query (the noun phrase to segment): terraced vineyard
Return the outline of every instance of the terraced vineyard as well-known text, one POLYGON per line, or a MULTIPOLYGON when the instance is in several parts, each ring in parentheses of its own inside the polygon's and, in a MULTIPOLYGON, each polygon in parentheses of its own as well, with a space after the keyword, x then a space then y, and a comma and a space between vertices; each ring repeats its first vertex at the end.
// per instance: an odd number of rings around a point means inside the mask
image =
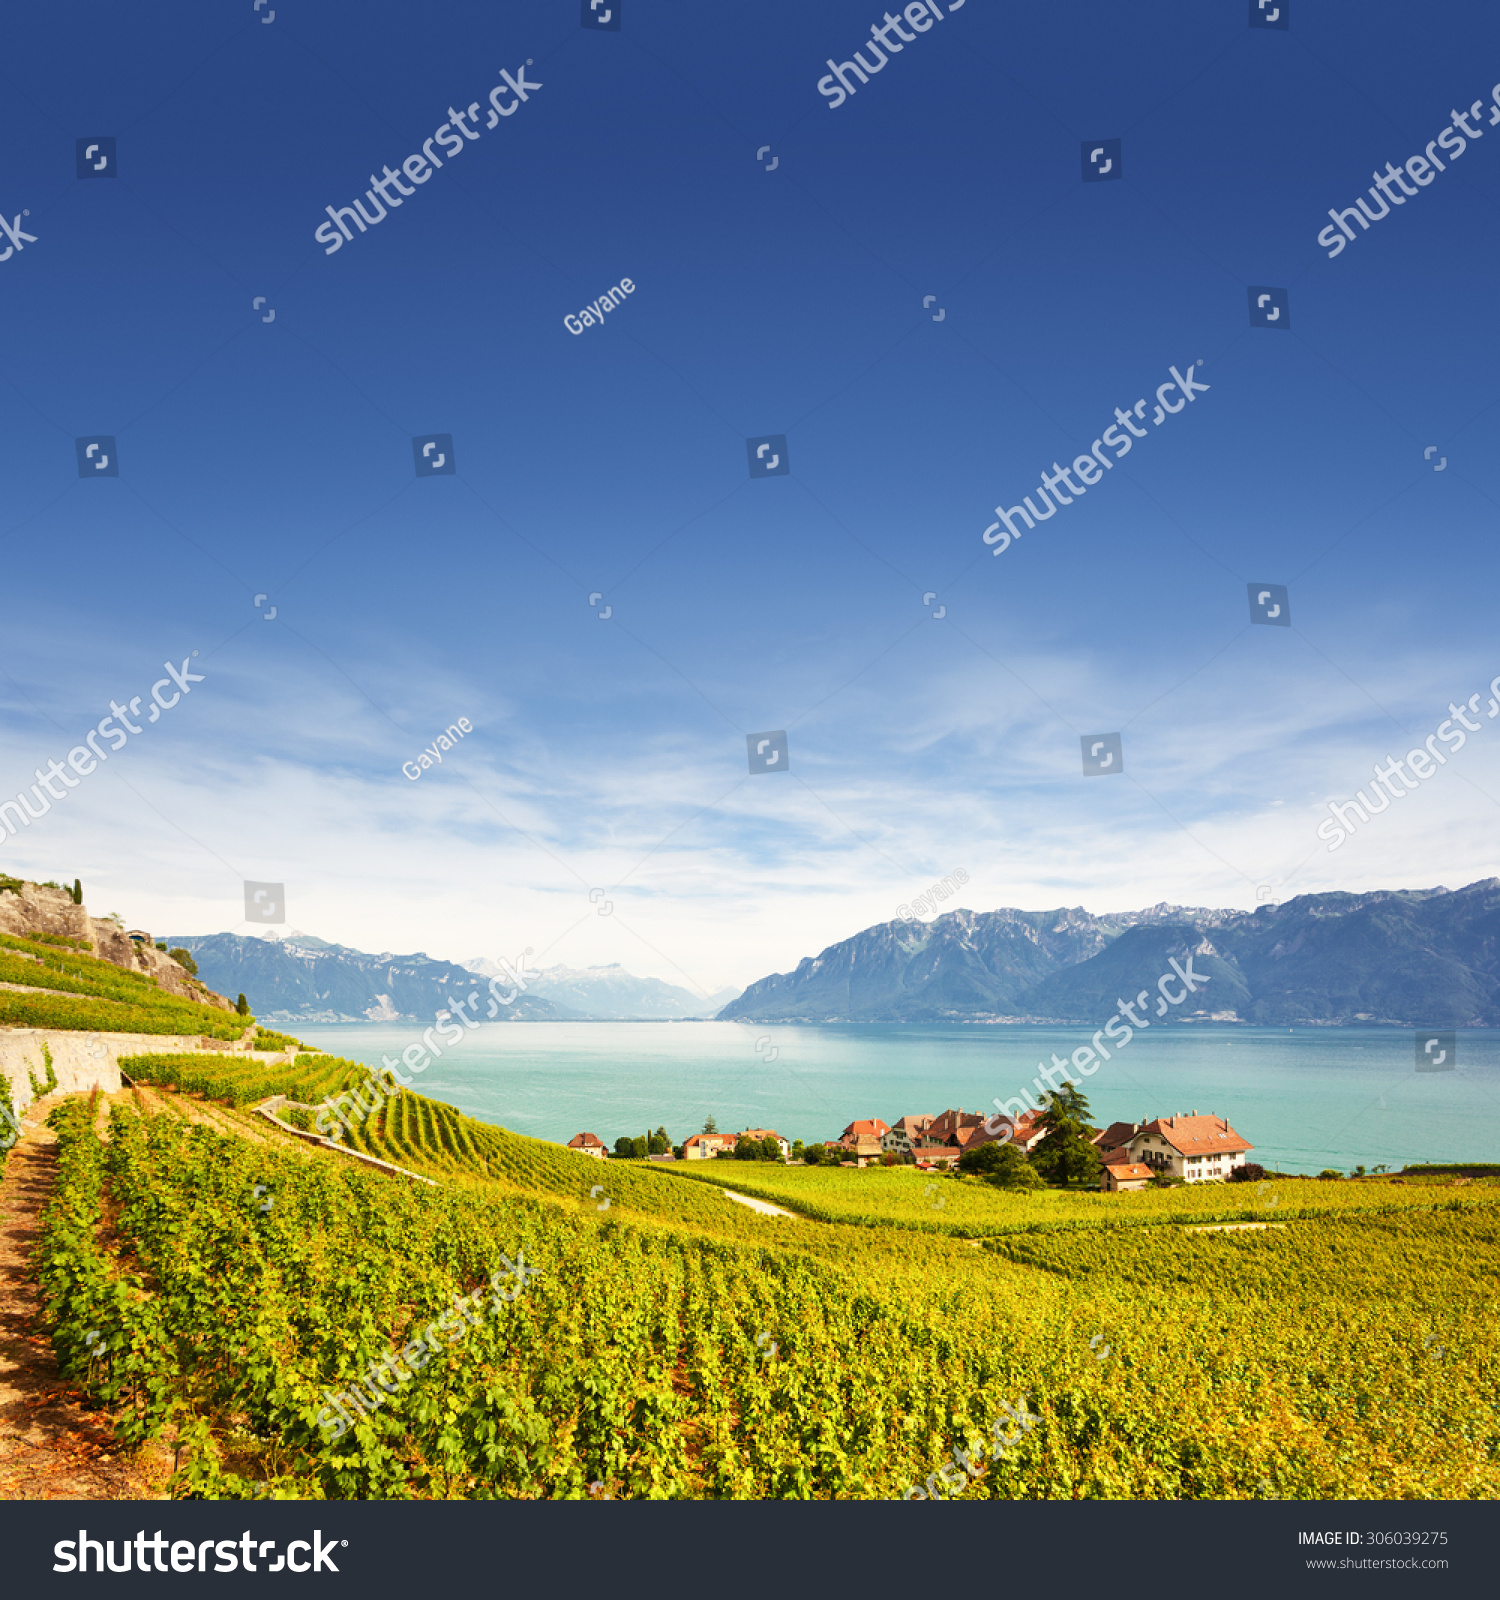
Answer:
MULTIPOLYGON (((60 1138, 59 1183, 36 1260, 60 1359, 127 1438, 164 1437, 178 1450, 180 1495, 376 1497, 619 1497, 889 1497, 946 1491, 935 1469, 1023 1397, 1036 1422, 1013 1449, 961 1488, 969 1498, 1098 1497, 1493 1498, 1500 1494, 1500 1391, 1493 1318, 1500 1250, 1500 1191, 1477 1183, 1461 1190, 1394 1187, 1402 1209, 1297 1218, 1284 1202, 1272 1228, 1208 1234, 1160 1224, 1183 1219, 1157 1203, 1129 1233, 1098 1227, 1108 1208, 1076 1206, 1069 1230, 1039 1201, 984 1248, 903 1223, 762 1219, 715 1194, 721 1180, 793 1198, 785 1169, 718 1168, 689 1180, 638 1164, 604 1163, 474 1122, 409 1093, 384 1106, 351 1143, 440 1178, 436 1188, 389 1176, 264 1129, 268 1144, 117 1106, 101 1142, 90 1106, 75 1099, 53 1114, 60 1138), (377 1382, 371 1362, 433 1347, 419 1371, 387 1368, 383 1402, 332 1437, 330 1395, 377 1382), (478 1290, 467 1325, 452 1313, 453 1296, 478 1290)), ((1299 1184, 1318 1194, 1366 1186, 1299 1184)))
POLYGON ((0 991, 0 1026, 131 1033, 199 1035, 227 1041, 238 1040, 254 1018, 182 998, 161 989, 153 977, 125 969, 73 948, 71 940, 0 936, 0 982, 23 986, 33 992, 0 991))
POLYGON ((362 1081, 366 1070, 354 1062, 327 1056, 300 1053, 293 1064, 263 1064, 249 1057, 201 1053, 143 1054, 120 1058, 121 1071, 136 1081, 202 1095, 241 1108, 278 1095, 314 1102, 362 1081))

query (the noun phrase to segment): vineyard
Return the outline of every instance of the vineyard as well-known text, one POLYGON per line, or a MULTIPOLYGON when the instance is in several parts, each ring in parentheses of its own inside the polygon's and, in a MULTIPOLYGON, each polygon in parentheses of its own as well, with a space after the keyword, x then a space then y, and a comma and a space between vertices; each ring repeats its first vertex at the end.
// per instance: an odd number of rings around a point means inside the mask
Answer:
MULTIPOLYGON (((76 1098, 54 1112, 60 1169, 36 1262, 60 1361, 128 1442, 162 1438, 176 1452, 175 1494, 226 1497, 897 1497, 945 1490, 930 1474, 1023 1397, 1036 1421, 1010 1453, 959 1489, 967 1498, 1493 1498, 1500 1493, 1500 1418, 1494 1333, 1500 1189, 1289 1183, 1264 1230, 1188 1233, 1182 1207, 1244 1206, 1228 1189, 1141 1195, 1136 1228, 1099 1227, 1122 1213, 1079 1196, 1015 1197, 946 1179, 943 1192, 991 1210, 984 1244, 918 1227, 924 1184, 833 1187, 868 1174, 775 1168, 670 1174, 641 1163, 605 1163, 473 1121, 439 1103, 401 1093, 344 1138, 351 1146, 437 1178, 437 1188, 379 1173, 256 1124, 268 1143, 157 1115, 127 1093, 109 1113, 76 1098), (329 1403, 446 1316, 456 1335, 340 1437, 329 1439, 329 1403), (452 1304, 524 1261, 525 1287, 462 1321, 452 1304), (725 1183, 791 1204, 796 1220, 758 1217, 717 1193, 725 1183)), ((311 1104, 350 1063, 309 1055, 289 1069, 193 1058, 263 1089, 276 1072, 303 1072, 295 1098, 311 1104)), ((247 1098, 222 1078, 197 1091, 243 1106, 247 1098)))
POLYGON ((198 1035, 226 1041, 238 1040, 253 1020, 162 991, 153 976, 133 972, 76 950, 62 938, 0 936, 0 983, 19 985, 31 992, 0 988, 0 1026, 129 1033, 198 1035))
MULTIPOLYGON (((733 1189, 827 1222, 871 1228, 897 1228, 974 1238, 1075 1228, 1113 1230, 1175 1224, 1281 1221, 1332 1216, 1349 1211, 1381 1211, 1438 1204, 1431 1184, 1401 1179, 1348 1182, 1284 1179, 1257 1184, 1206 1184, 1117 1194, 1083 1191, 1036 1190, 1013 1195, 973 1177, 922 1173, 911 1167, 807 1168, 714 1161, 675 1167, 673 1177, 733 1189)), ((1496 1184, 1484 1179, 1456 1204, 1488 1206, 1500 1199, 1496 1184)))
POLYGON ((293 1064, 263 1064, 249 1058, 205 1053, 144 1054, 122 1057, 119 1064, 124 1073, 135 1080, 219 1100, 238 1108, 281 1094, 299 1100, 316 1101, 361 1082, 367 1070, 353 1062, 334 1057, 299 1054, 293 1064))

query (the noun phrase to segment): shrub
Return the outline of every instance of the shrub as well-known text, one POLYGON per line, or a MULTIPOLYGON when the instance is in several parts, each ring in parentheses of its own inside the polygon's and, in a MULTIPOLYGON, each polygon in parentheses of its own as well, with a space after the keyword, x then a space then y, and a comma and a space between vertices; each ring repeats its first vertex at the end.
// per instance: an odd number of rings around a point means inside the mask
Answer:
POLYGON ((1319 1180, 1328 1179, 1341 1179, 1344 1175, 1339 1169, 1323 1169, 1318 1175, 1319 1180))
POLYGON ((194 960, 188 950, 182 947, 175 947, 168 952, 170 959, 174 960, 195 978, 198 974, 198 969, 194 960))
POLYGON ((1231 1169, 1228 1179, 1229 1182, 1258 1182, 1264 1180, 1267 1170, 1259 1163, 1244 1163, 1231 1169))

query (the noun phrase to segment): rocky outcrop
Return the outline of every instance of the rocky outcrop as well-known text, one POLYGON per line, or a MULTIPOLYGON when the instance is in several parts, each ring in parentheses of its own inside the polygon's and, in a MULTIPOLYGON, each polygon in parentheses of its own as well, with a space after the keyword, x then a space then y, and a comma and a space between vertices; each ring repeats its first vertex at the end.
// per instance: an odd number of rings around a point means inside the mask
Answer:
POLYGON ((154 976, 162 991, 220 1009, 234 1010, 234 1002, 214 993, 163 952, 156 950, 150 936, 136 929, 136 938, 114 921, 93 919, 84 906, 74 904, 70 892, 25 882, 17 889, 0 891, 0 933, 22 938, 40 933, 86 940, 85 952, 126 970, 154 976))

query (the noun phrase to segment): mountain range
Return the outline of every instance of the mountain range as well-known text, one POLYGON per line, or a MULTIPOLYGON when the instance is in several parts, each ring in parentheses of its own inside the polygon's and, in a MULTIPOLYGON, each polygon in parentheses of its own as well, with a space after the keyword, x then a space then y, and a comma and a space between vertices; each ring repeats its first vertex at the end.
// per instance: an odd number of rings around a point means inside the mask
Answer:
MULTIPOLYGON (((480 1001, 476 1014, 483 1020, 488 1009, 486 983, 465 967, 419 954, 366 953, 296 932, 274 939, 221 933, 207 936, 170 936, 168 942, 190 950, 203 981, 213 990, 231 996, 244 992, 257 1019, 274 1024, 401 1021, 430 1025, 436 1013, 474 992, 480 1001)), ((497 1008, 496 1021, 576 1020, 578 1015, 537 994, 519 993, 511 1005, 497 1008)))
POLYGON ((243 992, 258 1020, 274 1024, 392 1021, 429 1023, 457 997, 479 996, 475 1014, 482 1020, 515 1021, 647 1020, 709 1018, 740 991, 725 989, 705 998, 659 979, 633 976, 617 964, 580 970, 559 966, 527 972, 527 989, 489 1018, 488 979, 506 974, 498 963, 481 957, 461 965, 415 954, 367 953, 297 932, 274 938, 234 935, 170 936, 168 943, 190 950, 204 984, 231 997, 243 992))
MULTIPOLYGON (((665 1020, 708 1019, 742 992, 737 988, 725 989, 705 997, 655 978, 634 976, 617 963, 577 970, 561 965, 540 969, 529 980, 529 991, 582 1016, 595 1020, 665 1020)), ((505 975, 499 964, 481 957, 465 962, 467 969, 486 978, 505 975)))
POLYGON ((1249 912, 1158 905, 1144 911, 1096 916, 1080 908, 1044 912, 955 910, 926 923, 900 921, 878 924, 802 960, 792 972, 764 977, 719 1012, 720 1019, 765 1022, 969 1022, 1103 1025, 1118 1006, 1173 972, 1173 958, 1209 981, 1164 1020, 1289 1025, 1377 1024, 1441 1028, 1500 1025, 1500 879, 1487 879, 1464 888, 1311 894, 1249 912))

